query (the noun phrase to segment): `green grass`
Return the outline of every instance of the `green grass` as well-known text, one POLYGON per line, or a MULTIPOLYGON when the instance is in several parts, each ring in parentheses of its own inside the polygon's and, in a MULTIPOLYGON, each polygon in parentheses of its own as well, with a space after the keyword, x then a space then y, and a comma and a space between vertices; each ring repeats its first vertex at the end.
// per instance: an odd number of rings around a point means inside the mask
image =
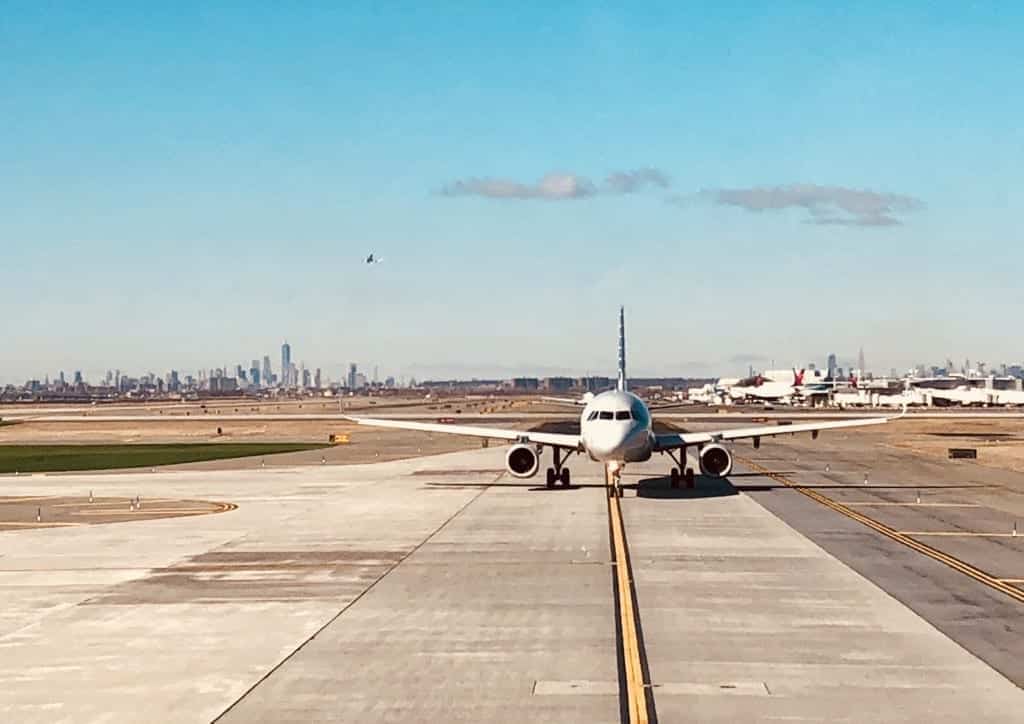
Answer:
POLYGON ((183 443, 179 444, 110 444, 88 445, 0 445, 0 473, 97 470, 155 466, 302 451, 329 447, 322 443, 183 443))

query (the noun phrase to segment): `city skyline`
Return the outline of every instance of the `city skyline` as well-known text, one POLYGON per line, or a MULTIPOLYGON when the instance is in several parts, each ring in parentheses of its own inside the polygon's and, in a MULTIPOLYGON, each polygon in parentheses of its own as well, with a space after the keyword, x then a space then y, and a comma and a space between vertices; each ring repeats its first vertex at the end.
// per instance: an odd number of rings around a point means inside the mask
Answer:
MULTIPOLYGON (((252 359, 248 367, 241 363, 189 367, 161 364, 145 366, 145 371, 108 367, 101 371, 74 368, 58 369, 52 375, 52 380, 64 383, 68 374, 74 374, 74 383, 101 384, 122 376, 134 379, 191 379, 203 383, 212 378, 232 379, 261 389, 278 388, 321 388, 330 384, 355 389, 378 382, 378 363, 372 363, 373 376, 369 378, 356 362, 308 366, 303 359, 297 364, 291 359, 292 346, 286 339, 280 346, 280 367, 275 371, 268 355, 252 359), (331 368, 338 369, 332 376, 331 368)), ((688 371, 681 366, 669 374, 638 368, 633 377, 687 377, 692 378, 741 376, 770 370, 803 368, 827 370, 830 378, 837 369, 850 375, 854 370, 878 377, 906 375, 953 374, 997 375, 1018 374, 1022 366, 1019 361, 988 362, 964 357, 960 363, 947 356, 940 361, 918 362, 904 368, 873 368, 865 363, 865 353, 862 345, 855 356, 840 356, 833 352, 820 354, 820 358, 788 363, 777 359, 741 355, 730 360, 728 367, 709 375, 706 371, 688 371), (761 364, 752 364, 756 358, 761 364)), ((443 368, 413 367, 418 373, 385 374, 387 380, 404 380, 408 378, 435 380, 507 379, 517 377, 579 377, 602 373, 604 368, 582 370, 548 365, 512 367, 496 365, 475 370, 456 367, 449 373, 443 368)), ((32 373, 19 380, 4 380, 0 369, 0 387, 51 381, 50 372, 32 373)))

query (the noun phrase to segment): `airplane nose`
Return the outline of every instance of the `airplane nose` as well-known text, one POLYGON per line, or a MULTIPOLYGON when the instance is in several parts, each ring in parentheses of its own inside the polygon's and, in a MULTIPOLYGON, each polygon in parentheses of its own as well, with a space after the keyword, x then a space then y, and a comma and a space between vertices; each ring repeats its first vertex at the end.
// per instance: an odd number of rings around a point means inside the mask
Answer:
POLYGON ((612 457, 621 452, 627 444, 630 438, 632 431, 628 426, 620 429, 611 428, 607 428, 601 431, 601 433, 588 441, 588 447, 590 452, 595 456, 599 458, 612 457))

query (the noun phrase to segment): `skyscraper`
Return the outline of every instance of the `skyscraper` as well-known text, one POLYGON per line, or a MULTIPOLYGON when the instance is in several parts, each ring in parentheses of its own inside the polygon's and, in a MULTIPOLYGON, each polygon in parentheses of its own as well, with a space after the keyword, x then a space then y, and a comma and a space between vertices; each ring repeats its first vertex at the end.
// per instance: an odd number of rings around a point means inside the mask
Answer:
POLYGON ((272 370, 269 355, 264 355, 263 360, 262 380, 264 386, 269 386, 272 381, 272 370))
POLYGON ((861 376, 864 376, 866 371, 865 368, 865 360, 863 346, 861 346, 859 352, 858 360, 858 364, 861 376))
POLYGON ((836 375, 837 365, 837 359, 835 353, 830 353, 827 358, 827 379, 835 379, 836 375))
POLYGON ((286 387, 292 385, 291 374, 292 365, 291 362, 291 346, 285 341, 281 348, 281 366, 282 386, 286 387))
POLYGON ((349 368, 348 377, 348 385, 349 390, 355 390, 357 387, 357 367, 356 363, 351 363, 349 368))

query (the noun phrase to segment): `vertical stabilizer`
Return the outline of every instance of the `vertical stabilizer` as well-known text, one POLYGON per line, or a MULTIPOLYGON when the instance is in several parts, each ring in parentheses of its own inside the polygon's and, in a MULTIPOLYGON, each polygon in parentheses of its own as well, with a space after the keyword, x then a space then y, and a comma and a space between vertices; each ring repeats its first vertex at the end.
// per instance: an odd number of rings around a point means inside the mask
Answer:
POLYGON ((621 391, 626 391, 627 387, 626 368, 625 326, 624 319, 624 307, 620 306, 619 323, 618 356, 618 370, 617 389, 621 391))

